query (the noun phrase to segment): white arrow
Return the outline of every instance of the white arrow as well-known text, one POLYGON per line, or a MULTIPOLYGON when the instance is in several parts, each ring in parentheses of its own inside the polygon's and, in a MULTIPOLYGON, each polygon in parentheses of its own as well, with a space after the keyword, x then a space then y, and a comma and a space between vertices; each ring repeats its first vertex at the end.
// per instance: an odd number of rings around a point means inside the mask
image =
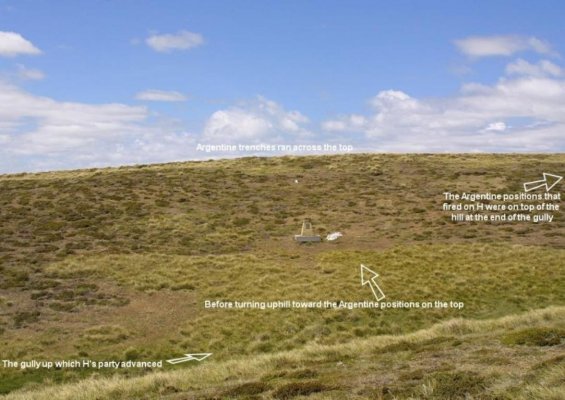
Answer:
POLYGON ((376 279, 379 275, 362 264, 361 265, 361 284, 364 285, 369 284, 370 287, 377 301, 379 301, 385 298, 385 295, 376 282, 376 279), (371 276, 370 278, 366 278, 364 274, 370 274, 371 276))
POLYGON ((173 364, 177 364, 193 360, 195 360, 199 362, 203 360, 212 355, 212 353, 196 353, 194 354, 185 354, 185 357, 167 360, 168 363, 173 364))
POLYGON ((546 191, 548 192, 563 179, 563 177, 556 175, 543 172, 543 179, 535 181, 529 182, 524 183, 524 188, 525 192, 532 191, 539 188, 545 187, 546 191))

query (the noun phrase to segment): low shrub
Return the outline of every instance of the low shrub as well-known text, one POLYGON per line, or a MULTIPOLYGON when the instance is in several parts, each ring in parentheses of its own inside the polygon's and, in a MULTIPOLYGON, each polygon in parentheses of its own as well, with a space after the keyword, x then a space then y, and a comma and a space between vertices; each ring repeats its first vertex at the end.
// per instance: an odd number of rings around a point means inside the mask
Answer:
POLYGON ((286 384, 280 387, 274 391, 273 396, 274 398, 283 400, 288 399, 299 396, 307 396, 312 394, 321 392, 331 390, 330 388, 317 381, 310 381, 306 382, 295 382, 286 384))
POLYGON ((560 344, 565 338, 565 330, 561 329, 542 327, 537 328, 530 328, 513 332, 508 334, 502 338, 502 342, 507 345, 518 345, 541 346, 555 346, 560 344))

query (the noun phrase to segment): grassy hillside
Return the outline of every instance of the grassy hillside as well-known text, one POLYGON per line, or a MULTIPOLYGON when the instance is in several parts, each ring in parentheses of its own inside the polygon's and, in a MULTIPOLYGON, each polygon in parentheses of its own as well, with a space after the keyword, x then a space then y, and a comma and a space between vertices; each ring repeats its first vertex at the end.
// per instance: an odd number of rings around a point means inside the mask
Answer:
MULTIPOLYGON (((546 386, 548 399, 563 389, 561 380, 551 378, 563 369, 562 308, 565 304, 565 252, 563 212, 558 211, 552 224, 510 223, 501 224, 453 223, 441 210, 443 191, 518 192, 525 181, 538 179, 541 172, 565 172, 565 155, 354 155, 346 156, 255 158, 48 173, 0 176, 0 341, 3 359, 167 359, 188 352, 213 352, 213 357, 197 368, 184 364, 164 371, 119 371, 120 378, 79 382, 92 373, 86 370, 20 371, 0 368, 0 392, 6 393, 23 387, 37 391, 37 398, 50 395, 42 386, 71 382, 67 392, 104 386, 109 389, 87 398, 126 398, 135 385, 174 398, 277 398, 276 391, 289 384, 322 385, 324 390, 311 398, 343 398, 344 392, 360 385, 355 398, 446 398, 428 391, 438 385, 475 387, 473 395, 518 393, 524 398, 546 386), (376 270, 388 300, 454 300, 466 303, 463 310, 205 310, 204 300, 371 300, 370 290, 360 285, 358 270, 360 262, 376 270), (340 231, 345 235, 337 242, 298 246, 292 239, 305 217, 311 218, 320 233, 340 231), (540 342, 522 344, 512 334, 529 336, 525 322, 533 318, 540 342), (311 354, 314 348, 339 355, 326 362, 311 354), (514 377, 507 360, 518 360, 525 369, 514 377), (458 323, 478 328, 453 332, 440 331, 458 323), (188 376, 198 373, 211 375, 197 385, 188 376), (545 336, 558 338, 548 345, 539 346, 545 336), (277 360, 289 357, 291 364, 278 367, 277 360), (530 386, 518 382, 528 372, 530 386), (441 322, 465 317, 469 322, 441 322), (257 369, 265 370, 263 378, 256 379, 257 369), (348 364, 347 373, 337 362, 348 364), (421 365, 410 360, 422 357, 421 365), (375 351, 357 351, 365 346, 375 351)), ((452 393, 455 398, 464 398, 465 393, 452 393)))
POLYGON ((551 346, 557 337, 565 338, 565 307, 558 307, 495 320, 473 321, 458 319, 443 322, 428 329, 401 336, 382 335, 338 345, 325 345, 310 344, 298 350, 208 363, 192 368, 151 374, 137 378, 87 379, 79 383, 38 390, 24 391, 4 398, 12 400, 93 399, 189 399, 208 400, 242 398, 249 399, 288 399, 292 398, 325 399, 455 399, 559 400, 565 397, 565 354, 562 347, 551 346))

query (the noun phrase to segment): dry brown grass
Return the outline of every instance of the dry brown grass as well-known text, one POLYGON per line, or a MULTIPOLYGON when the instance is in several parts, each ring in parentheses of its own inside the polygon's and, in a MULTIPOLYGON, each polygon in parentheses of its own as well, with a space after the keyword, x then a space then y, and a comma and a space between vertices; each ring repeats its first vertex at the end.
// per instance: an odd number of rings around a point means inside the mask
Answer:
MULTIPOLYGON (((5 357, 75 357, 82 353, 121 358, 126 353, 158 358, 196 347, 211 347, 219 360, 227 362, 232 353, 254 355, 319 345, 340 346, 379 334, 403 334, 458 315, 467 318, 492 318, 550 305, 563 305, 563 239, 565 232, 563 213, 559 211, 553 224, 452 224, 440 210, 442 191, 520 191, 522 182, 538 178, 531 171, 561 171, 565 165, 565 155, 357 155, 343 156, 256 158, 47 173, 0 176, 0 299, 0 333, 5 357), (424 299, 440 296, 467 302, 464 312, 395 312, 376 316, 364 311, 267 313, 207 313, 200 307, 204 298, 240 298, 246 294, 262 299, 273 297, 325 298, 334 295, 353 300, 366 298, 358 289, 357 271, 346 266, 364 261, 380 268, 379 272, 388 279, 388 292, 398 297, 424 299), (304 217, 311 217, 321 233, 338 230, 346 235, 336 243, 298 247, 291 239, 304 217), (80 332, 114 327, 121 332, 110 340, 91 341, 80 332), (273 276, 279 284, 274 284, 264 276, 273 276)), ((48 375, 21 375, 0 373, 0 390, 8 391, 31 382, 78 380, 84 376, 60 372, 48 375)), ((443 326, 445 337, 474 334, 464 320, 443 326)), ((436 376, 439 382, 449 382, 460 378, 436 376)), ((334 396, 333 391, 326 392, 314 396, 334 396)), ((540 388, 532 381, 532 393, 540 388)), ((336 379, 347 376, 334 371, 336 379)), ((404 342, 394 345, 401 351, 404 342)))
MULTIPOLYGON (((368 393, 374 393, 376 383, 362 378, 373 375, 372 363, 379 363, 378 356, 372 356, 387 346, 402 343, 412 343, 416 346, 406 352, 394 353, 394 364, 391 369, 411 367, 414 354, 419 354, 421 364, 428 364, 431 374, 422 377, 420 385, 413 385, 413 394, 403 394, 401 388, 394 387, 390 371, 382 370, 375 371, 390 385, 389 390, 401 392, 399 399, 416 398, 426 399, 461 398, 469 391, 470 395, 464 398, 508 398, 546 400, 561 399, 565 393, 563 378, 563 364, 547 365, 543 368, 535 367, 540 360, 548 357, 530 348, 523 348, 513 354, 512 363, 484 366, 484 362, 491 363, 487 355, 500 351, 500 345, 492 345, 502 333, 515 329, 553 325, 565 326, 565 307, 553 307, 516 316, 484 321, 454 320, 442 323, 428 329, 401 336, 385 335, 334 346, 308 345, 301 349, 288 352, 241 358, 222 362, 212 361, 193 368, 155 373, 136 378, 113 377, 104 379, 88 379, 76 383, 13 393, 2 398, 9 400, 45 400, 55 398, 62 400, 127 399, 172 398, 200 398, 199 396, 212 396, 215 391, 225 392, 229 388, 262 376, 276 376, 275 371, 288 368, 295 368, 305 365, 316 366, 321 377, 317 379, 319 391, 334 391, 312 398, 339 398, 353 389, 356 394, 354 398, 365 399, 373 398, 368 393), (454 355, 463 358, 460 350, 443 349, 439 347, 427 351, 420 348, 432 339, 446 335, 457 338, 464 347, 463 353, 474 353, 483 354, 484 361, 477 359, 474 363, 454 364, 450 367, 460 371, 458 376, 431 366, 438 351, 447 353, 444 360, 456 361, 448 357, 454 355), (343 360, 346 366, 342 373, 335 374, 335 361, 343 360), (466 381, 471 391, 455 384, 466 381), (455 390, 453 397, 445 397, 448 390, 455 390), (535 373, 536 384, 530 383, 535 373), (173 387, 175 393, 166 393, 173 387)), ((286 384, 284 380, 268 387, 278 387, 281 394, 286 384)), ((277 394, 277 390, 263 394, 261 398, 270 399, 277 394)), ((563 352, 562 348, 556 351, 554 356, 563 352)))

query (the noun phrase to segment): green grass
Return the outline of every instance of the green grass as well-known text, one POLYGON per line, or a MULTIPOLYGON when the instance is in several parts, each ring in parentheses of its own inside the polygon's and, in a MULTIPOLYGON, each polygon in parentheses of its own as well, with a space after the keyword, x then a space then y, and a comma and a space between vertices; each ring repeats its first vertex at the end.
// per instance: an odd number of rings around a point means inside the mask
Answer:
MULTIPOLYGON (((150 295, 156 291, 181 292, 190 297, 195 311, 190 321, 178 321, 177 327, 163 335, 177 343, 168 350, 181 353, 183 348, 205 348, 221 358, 235 352, 242 354, 289 350, 313 341, 324 344, 340 343, 359 337, 383 334, 400 334, 423 328, 444 319, 457 317, 478 318, 496 317, 542 307, 548 304, 565 305, 565 250, 529 246, 476 244, 472 245, 420 245, 396 247, 382 251, 328 251, 310 259, 303 258, 291 259, 284 254, 203 256, 175 256, 158 254, 138 255, 112 255, 92 257, 74 257, 49 265, 45 272, 49 278, 64 281, 80 276, 98 282, 108 281, 150 295), (359 301, 372 299, 370 290, 359 285, 359 263, 371 266, 379 272, 381 285, 390 300, 418 301, 453 300, 465 303, 464 309, 312 310, 204 310, 205 300, 240 301, 312 300, 359 301)), ((122 321, 127 330, 135 330, 134 326, 122 321)), ((150 343, 141 343, 141 347, 149 347, 150 343)))
MULTIPOLYGON (((441 209, 443 191, 522 192, 522 182, 538 178, 535 171, 563 171, 564 155, 359 155, 341 156, 257 158, 0 176, 0 344, 3 358, 18 359, 80 358, 119 359, 165 359, 190 351, 213 351, 215 362, 228 363, 235 355, 249 362, 271 355, 304 351, 312 346, 341 346, 397 334, 401 339, 379 348, 378 370, 388 370, 399 356, 397 376, 406 376, 406 387, 364 384, 357 398, 393 398, 391 392, 403 396, 436 396, 463 381, 478 389, 510 378, 506 369, 499 378, 482 375, 480 369, 449 374, 444 367, 488 359, 492 365, 506 364, 524 347, 538 363, 549 362, 562 347, 551 334, 560 332, 556 322, 539 325, 540 332, 519 332, 510 327, 476 347, 463 324, 453 324, 454 330, 417 344, 404 338, 412 332, 455 318, 478 319, 499 318, 551 306, 565 306, 564 224, 562 211, 556 212, 553 224, 454 224, 441 209), (362 263, 377 271, 388 300, 425 301, 454 300, 466 303, 462 310, 204 310, 204 300, 371 300, 371 290, 360 285, 358 267, 362 263), (311 218, 319 234, 341 231, 344 235, 338 242, 299 246, 291 240, 305 217, 311 218), (454 351, 445 365, 402 365, 410 356, 420 353, 443 360, 443 345, 454 351), (459 350, 468 346, 479 352, 470 359, 459 350)), ((337 350, 326 359, 310 358, 266 370, 263 377, 227 385, 213 383, 217 389, 194 394, 194 398, 229 397, 230 390, 251 391, 244 396, 264 398, 310 384, 324 386, 308 398, 339 398, 341 389, 333 381, 348 377, 335 363, 356 362, 356 356, 337 350)), ((91 371, 19 371, 0 369, 0 394, 28 386, 36 388, 83 380, 91 371)), ((530 388, 520 387, 520 394, 559 386, 551 375, 558 366, 550 365, 532 375, 530 388)), ((119 371, 115 379, 141 379, 151 371, 119 371)), ((370 382, 375 367, 362 361, 356 372, 370 382)), ((181 396, 190 388, 157 387, 168 397, 181 396)))
POLYGON ((552 400, 561 399, 565 393, 563 350, 555 348, 550 352, 540 350, 538 346, 500 346, 498 337, 509 330, 519 331, 528 328, 541 329, 550 325, 565 328, 565 307, 555 307, 514 316, 480 321, 460 319, 446 321, 423 330, 404 335, 384 335, 363 339, 356 339, 343 344, 329 345, 310 344, 300 349, 256 356, 237 356, 225 361, 213 360, 193 367, 152 373, 139 377, 101 377, 82 380, 78 382, 18 392, 5 396, 5 400, 92 399, 148 399, 159 398, 168 400, 191 399, 298 399, 305 395, 312 399, 413 399, 434 400, 455 399, 459 400, 475 399, 552 400), (448 336, 453 337, 459 343, 451 342, 439 347, 429 346, 433 341, 448 336), (411 347, 399 352, 382 352, 400 343, 410 343, 411 347), (492 362, 497 357, 508 362, 492 362), (303 372, 308 370, 315 370, 315 374, 303 372))
POLYGON ((502 339, 502 343, 509 345, 519 345, 542 346, 557 346, 565 341, 565 330, 544 327, 542 328, 531 328, 509 333, 502 339))

